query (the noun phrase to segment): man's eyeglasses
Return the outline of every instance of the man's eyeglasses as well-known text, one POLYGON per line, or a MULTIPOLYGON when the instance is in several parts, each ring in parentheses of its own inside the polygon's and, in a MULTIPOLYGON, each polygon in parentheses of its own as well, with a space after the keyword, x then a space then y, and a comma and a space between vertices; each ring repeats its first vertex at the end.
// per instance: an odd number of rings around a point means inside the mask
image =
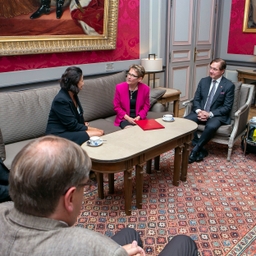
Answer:
POLYGON ((139 77, 133 74, 129 73, 127 75, 131 76, 135 78, 137 78, 139 77))

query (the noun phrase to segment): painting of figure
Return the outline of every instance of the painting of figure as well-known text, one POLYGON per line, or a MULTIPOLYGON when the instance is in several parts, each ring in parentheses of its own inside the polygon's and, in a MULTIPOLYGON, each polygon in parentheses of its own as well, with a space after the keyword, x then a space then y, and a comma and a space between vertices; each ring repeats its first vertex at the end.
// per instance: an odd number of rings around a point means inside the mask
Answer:
POLYGON ((256 32, 256 0, 246 0, 245 3, 244 19, 243 26, 243 32, 247 32, 254 33, 256 32))
POLYGON ((94 36, 101 35, 104 33, 104 0, 0 0, 0 4, 2 7, 0 10, 0 36, 28 36, 33 35, 33 36, 56 35, 80 35, 78 34, 94 36))

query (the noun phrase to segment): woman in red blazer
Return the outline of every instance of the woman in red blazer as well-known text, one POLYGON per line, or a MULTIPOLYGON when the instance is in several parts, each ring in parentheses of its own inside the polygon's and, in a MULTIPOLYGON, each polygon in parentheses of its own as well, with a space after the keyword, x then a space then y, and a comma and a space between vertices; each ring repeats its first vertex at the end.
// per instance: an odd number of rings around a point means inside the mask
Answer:
POLYGON ((127 76, 126 82, 121 83, 117 85, 114 98, 114 109, 117 115, 114 124, 121 127, 122 129, 130 127, 136 124, 135 122, 136 120, 145 119, 149 110, 150 106, 149 94, 150 90, 149 86, 145 84, 141 83, 142 80, 145 74, 145 70, 143 66, 134 64, 130 66, 127 76))

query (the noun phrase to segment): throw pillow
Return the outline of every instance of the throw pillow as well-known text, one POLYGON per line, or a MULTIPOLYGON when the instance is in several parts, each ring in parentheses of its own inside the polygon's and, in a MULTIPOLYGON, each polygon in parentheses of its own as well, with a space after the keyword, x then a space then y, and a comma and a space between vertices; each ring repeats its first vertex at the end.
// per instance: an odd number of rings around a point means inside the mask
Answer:
POLYGON ((165 94, 166 90, 158 89, 153 89, 155 88, 151 89, 150 90, 150 108, 156 103, 158 99, 159 99, 165 94))

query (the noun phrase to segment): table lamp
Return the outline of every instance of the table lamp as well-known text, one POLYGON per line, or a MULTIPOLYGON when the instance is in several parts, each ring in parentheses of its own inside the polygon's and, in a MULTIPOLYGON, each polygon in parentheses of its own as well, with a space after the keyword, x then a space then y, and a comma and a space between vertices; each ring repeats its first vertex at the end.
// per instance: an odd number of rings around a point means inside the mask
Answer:
POLYGON ((160 58, 156 58, 156 54, 148 54, 148 58, 141 59, 141 64, 145 69, 146 72, 153 72, 162 71, 163 68, 162 63, 162 59, 160 58))
POLYGON ((146 73, 148 73, 148 85, 150 85, 150 74, 153 74, 153 89, 155 86, 155 73, 163 71, 162 60, 161 58, 156 58, 156 54, 150 54, 149 53, 148 58, 141 59, 141 64, 145 69, 146 73))

